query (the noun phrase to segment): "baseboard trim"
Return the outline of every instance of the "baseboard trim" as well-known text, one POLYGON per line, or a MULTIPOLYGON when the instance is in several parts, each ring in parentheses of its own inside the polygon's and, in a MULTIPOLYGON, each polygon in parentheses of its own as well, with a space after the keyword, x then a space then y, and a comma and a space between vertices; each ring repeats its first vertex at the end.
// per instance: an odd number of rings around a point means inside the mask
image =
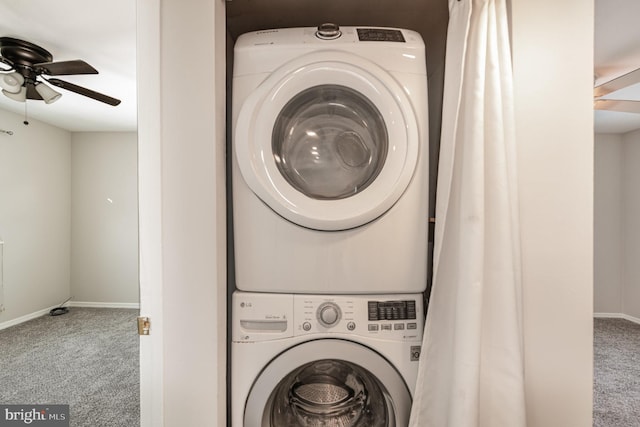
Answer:
POLYGON ((50 307, 16 318, 0 323, 0 330, 2 330, 25 322, 39 317, 44 315, 48 313, 52 309, 59 305, 55 305, 50 307))
POLYGON ((618 318, 627 320, 635 323, 640 324, 640 318, 635 317, 622 313, 594 313, 594 318, 618 318))
POLYGON ((126 303, 122 302, 118 303, 102 302, 73 301, 72 301, 67 304, 70 307, 96 308, 116 308, 139 309, 141 304, 137 303, 126 303))
POLYGON ((593 317, 596 318, 623 318, 623 314, 621 313, 594 313, 593 317))
MULTIPOLYGON (((93 308, 116 308, 139 309, 140 305, 139 303, 118 303, 96 302, 89 302, 71 301, 63 305, 70 307, 93 308)), ((2 330, 28 321, 42 316, 48 314, 50 310, 59 306, 58 304, 50 307, 13 319, 0 323, 0 330, 2 330)))

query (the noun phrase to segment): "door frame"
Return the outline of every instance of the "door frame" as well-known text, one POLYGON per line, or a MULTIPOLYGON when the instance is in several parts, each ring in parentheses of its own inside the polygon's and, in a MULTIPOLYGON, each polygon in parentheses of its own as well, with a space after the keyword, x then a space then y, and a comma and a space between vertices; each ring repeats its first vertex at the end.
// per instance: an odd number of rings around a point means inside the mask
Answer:
POLYGON ((140 403, 141 427, 157 427, 178 425, 223 426, 226 422, 226 230, 225 155, 225 56, 226 40, 224 0, 175 2, 170 0, 137 0, 137 53, 139 177, 140 315, 151 319, 150 334, 140 338, 140 403), (189 79, 184 79, 185 64, 189 64, 189 79))
POLYGON ((164 422, 163 413, 163 349, 162 316, 162 249, 161 156, 161 131, 160 74, 149 70, 158 70, 160 62, 160 26, 161 0, 137 0, 137 50, 138 133, 139 215, 139 239, 140 315, 148 317, 152 320, 151 335, 140 337, 140 426, 145 427, 162 426, 164 422))

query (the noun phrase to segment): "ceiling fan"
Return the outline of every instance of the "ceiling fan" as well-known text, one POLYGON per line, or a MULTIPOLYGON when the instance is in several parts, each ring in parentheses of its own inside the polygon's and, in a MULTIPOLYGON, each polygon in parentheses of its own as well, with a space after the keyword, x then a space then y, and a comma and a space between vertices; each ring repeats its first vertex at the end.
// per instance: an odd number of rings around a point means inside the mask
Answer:
POLYGON ((639 68, 595 87, 594 92, 594 108, 598 110, 606 110, 631 113, 640 113, 640 101, 636 100, 603 99, 601 98, 611 93, 631 86, 640 83, 640 68, 639 68))
POLYGON ((122 101, 72 83, 48 76, 91 74, 98 74, 97 70, 87 63, 81 60, 62 61, 54 62, 52 54, 41 47, 29 42, 9 37, 0 37, 0 63, 8 65, 9 69, 0 67, 0 85, 5 96, 20 102, 24 102, 28 99, 41 100, 49 104, 59 99, 62 95, 43 82, 44 81, 52 85, 93 99, 114 106, 118 105, 122 101))

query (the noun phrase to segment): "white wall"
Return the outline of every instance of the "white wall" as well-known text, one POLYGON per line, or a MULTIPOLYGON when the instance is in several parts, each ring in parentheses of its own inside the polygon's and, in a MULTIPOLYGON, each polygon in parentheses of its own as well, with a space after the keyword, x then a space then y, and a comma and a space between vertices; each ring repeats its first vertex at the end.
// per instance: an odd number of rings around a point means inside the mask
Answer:
POLYGON ((161 70, 162 140, 163 252, 164 304, 165 422, 166 426, 223 426, 226 418, 226 258, 225 129, 225 31, 224 1, 192 0, 185 2, 162 0, 161 70), (188 71, 189 79, 185 80, 185 64, 191 64, 188 71))
POLYGON ((137 185, 137 134, 133 132, 82 132, 71 135, 71 291, 73 301, 116 304, 123 303, 135 304, 139 302, 138 269, 138 208, 137 185))
POLYGON ((138 299, 137 194, 137 142, 135 133, 72 133, 32 119, 27 127, 22 124, 24 117, 0 109, 0 128, 13 131, 14 135, 0 134, 0 240, 4 240, 3 253, 3 304, 6 309, 0 313, 0 325, 8 326, 42 312, 73 295, 74 301, 136 304, 138 299))
POLYGON ((525 371, 528 427, 583 427, 592 425, 593 279, 593 113, 592 109, 594 8, 592 0, 569 0, 562 2, 554 0, 511 0, 517 144, 519 160, 519 181, 523 251, 523 279, 525 371))
POLYGON ((624 254, 622 302, 622 313, 640 320, 640 195, 640 138, 640 130, 623 135, 622 140, 622 169, 623 231, 622 249, 624 254))
POLYGON ((625 232, 623 225, 623 193, 622 189, 623 165, 623 145, 621 135, 605 134, 595 134, 595 177, 594 200, 594 313, 622 314, 623 288, 623 250, 622 239, 625 232))
POLYGON ((595 228, 594 269, 595 275, 594 292, 594 313, 599 316, 627 317, 633 320, 640 319, 640 243, 640 176, 640 130, 621 135, 596 134, 595 139, 596 143, 595 158, 595 228))
POLYGON ((136 44, 138 107, 139 240, 140 278, 140 314, 151 319, 151 334, 140 338, 140 403, 141 427, 164 427, 164 393, 165 389, 164 372, 164 332, 163 293, 164 285, 162 265, 163 252, 162 235, 162 148, 160 143, 162 136, 160 121, 162 117, 161 94, 160 60, 161 54, 161 0, 136 0, 137 37, 136 44))
POLYGON ((13 131, 13 136, 0 133, 0 240, 4 240, 4 305, 6 310, 0 314, 0 323, 8 322, 63 302, 70 294, 70 155, 71 137, 69 132, 32 119, 28 126, 23 125, 23 116, 0 110, 0 128, 13 131))

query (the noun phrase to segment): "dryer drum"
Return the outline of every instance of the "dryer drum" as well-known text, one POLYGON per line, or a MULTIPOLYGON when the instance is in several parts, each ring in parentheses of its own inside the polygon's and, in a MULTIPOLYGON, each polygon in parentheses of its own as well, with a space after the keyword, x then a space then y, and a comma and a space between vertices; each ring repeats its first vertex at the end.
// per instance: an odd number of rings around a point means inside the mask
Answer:
POLYGON ((382 114, 372 102, 362 94, 348 87, 331 84, 310 87, 294 96, 283 108, 274 125, 272 139, 274 159, 280 172, 290 185, 307 196, 319 200, 338 200, 352 196, 364 190, 377 178, 385 163, 389 147, 389 138, 382 114))
POLYGON ((388 427, 394 425, 393 409, 389 404, 390 399, 385 388, 369 371, 355 364, 339 360, 319 360, 302 366, 286 375, 275 388, 265 409, 265 418, 270 421, 262 425, 275 426, 326 427, 388 427))

